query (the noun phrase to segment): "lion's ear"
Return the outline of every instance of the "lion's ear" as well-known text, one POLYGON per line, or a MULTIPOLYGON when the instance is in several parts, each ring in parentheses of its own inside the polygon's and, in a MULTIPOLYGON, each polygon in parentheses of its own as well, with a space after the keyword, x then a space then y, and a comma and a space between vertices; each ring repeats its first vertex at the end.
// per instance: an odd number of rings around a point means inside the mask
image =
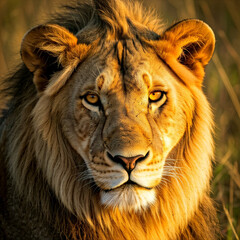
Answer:
POLYGON ((204 76, 204 68, 208 63, 212 56, 214 49, 215 43, 215 39, 214 34, 210 27, 202 21, 193 19, 191 20, 185 20, 178 23, 174 25, 165 31, 160 37, 156 45, 158 54, 183 81, 189 83, 193 81, 199 86, 201 86, 204 76))
POLYGON ((23 61, 29 70, 34 73, 34 82, 38 91, 40 92, 44 90, 48 84, 51 77, 53 73, 66 68, 65 74, 65 78, 71 74, 76 66, 82 61, 88 51, 90 47, 84 44, 78 44, 77 38, 65 28, 58 25, 49 24, 45 25, 41 25, 34 28, 27 32, 23 39, 21 47, 21 56, 23 61))

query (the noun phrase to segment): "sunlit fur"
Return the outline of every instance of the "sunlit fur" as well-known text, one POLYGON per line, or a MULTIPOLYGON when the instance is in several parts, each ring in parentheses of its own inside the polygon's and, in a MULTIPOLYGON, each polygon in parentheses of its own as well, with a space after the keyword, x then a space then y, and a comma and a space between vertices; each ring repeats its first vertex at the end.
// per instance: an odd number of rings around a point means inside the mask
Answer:
MULTIPOLYGON (((67 8, 63 14, 58 16, 47 25, 38 28, 36 34, 32 31, 22 43, 22 57, 25 64, 14 74, 5 81, 8 85, 2 96, 10 95, 9 111, 4 111, 1 120, 0 171, 1 175, 0 208, 0 230, 10 238, 30 239, 30 231, 37 238, 65 237, 69 239, 134 240, 216 239, 217 226, 215 212, 210 195, 209 183, 212 173, 213 142, 212 137, 213 120, 209 104, 201 88, 204 67, 210 59, 214 45, 214 37, 208 26, 199 21, 190 22, 181 28, 181 33, 186 30, 194 35, 198 25, 202 26, 202 33, 207 30, 207 34, 196 34, 196 38, 186 39, 188 49, 193 50, 194 57, 185 61, 182 53, 177 52, 186 45, 174 40, 177 49, 175 53, 168 54, 172 48, 174 36, 178 30, 164 33, 162 25, 154 14, 144 11, 138 3, 126 3, 118 1, 97 1, 96 7, 86 3, 67 8), (116 190, 107 195, 97 185, 89 171, 88 155, 85 150, 89 150, 88 142, 89 117, 86 109, 79 107, 81 137, 85 140, 80 149, 71 130, 71 119, 64 119, 68 112, 74 111, 67 103, 75 90, 76 81, 71 75, 76 72, 81 75, 77 70, 87 57, 94 59, 85 68, 90 69, 102 62, 114 62, 111 58, 106 60, 97 55, 106 41, 117 41, 123 39, 137 39, 154 57, 152 61, 161 61, 175 85, 172 90, 178 92, 178 99, 167 99, 175 103, 174 107, 160 114, 159 132, 155 134, 161 134, 164 148, 171 150, 166 157, 160 183, 151 190, 145 189, 138 189, 140 196, 136 198, 136 191, 130 186, 116 190), (185 118, 181 127, 183 134, 179 133, 181 129, 173 129, 171 124, 185 118), (212 40, 203 42, 202 48, 198 48, 194 45, 204 40, 206 35, 212 40), (171 146, 171 137, 181 136, 176 145, 171 146), (127 201, 132 206, 136 204, 134 209, 127 210, 127 201), (50 60, 56 70, 48 69, 50 60), (126 199, 123 208, 119 197, 126 199), (8 211, 14 214, 12 219, 6 215, 8 211), (52 78, 48 84, 49 76, 53 72, 52 78), (43 39, 36 39, 39 33, 43 39), (128 191, 132 198, 126 195, 128 191), (173 115, 178 111, 180 115, 173 115), (163 130, 160 126, 166 126, 163 130)), ((85 70, 85 78, 89 77, 89 72, 85 70)), ((100 80, 98 86, 103 87, 100 80)), ((155 65, 151 61, 148 65, 155 65)))

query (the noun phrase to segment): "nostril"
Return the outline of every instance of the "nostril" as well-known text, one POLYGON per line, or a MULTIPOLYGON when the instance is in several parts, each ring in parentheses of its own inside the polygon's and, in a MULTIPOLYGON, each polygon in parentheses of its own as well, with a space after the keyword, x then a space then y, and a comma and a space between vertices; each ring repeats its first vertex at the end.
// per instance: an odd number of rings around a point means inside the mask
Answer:
POLYGON ((124 168, 125 169, 129 172, 133 170, 138 162, 142 161, 148 157, 149 153, 149 151, 145 156, 143 155, 139 155, 131 157, 126 157, 119 155, 114 156, 114 157, 108 152, 107 151, 107 156, 114 162, 121 164, 124 168))

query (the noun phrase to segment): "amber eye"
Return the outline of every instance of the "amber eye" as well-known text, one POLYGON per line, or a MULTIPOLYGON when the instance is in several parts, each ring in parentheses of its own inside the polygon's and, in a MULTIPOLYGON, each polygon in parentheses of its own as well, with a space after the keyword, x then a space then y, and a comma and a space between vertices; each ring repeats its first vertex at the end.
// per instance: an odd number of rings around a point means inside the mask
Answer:
POLYGON ((86 95, 85 94, 84 98, 86 101, 88 103, 95 106, 99 104, 99 96, 98 95, 93 93, 90 93, 86 95))
POLYGON ((150 93, 149 98, 150 102, 155 102, 160 101, 163 97, 165 93, 160 91, 154 91, 150 93))

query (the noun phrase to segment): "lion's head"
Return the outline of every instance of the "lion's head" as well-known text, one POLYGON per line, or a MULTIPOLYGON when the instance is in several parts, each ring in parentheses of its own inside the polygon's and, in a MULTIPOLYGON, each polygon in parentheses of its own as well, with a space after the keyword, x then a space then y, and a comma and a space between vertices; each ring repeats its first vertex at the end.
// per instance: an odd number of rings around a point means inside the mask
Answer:
POLYGON ((138 230, 139 237, 150 239, 162 236, 162 239, 174 239, 182 234, 199 209, 199 205, 206 199, 211 171, 212 139, 211 135, 212 127, 211 111, 201 88, 204 74, 204 68, 212 56, 215 41, 212 30, 200 20, 185 20, 164 31, 154 17, 145 15, 139 6, 126 5, 112 1, 96 1, 92 19, 84 28, 74 33, 63 26, 51 23, 35 27, 26 34, 22 42, 21 53, 23 61, 33 75, 33 81, 36 92, 29 94, 26 102, 20 106, 19 126, 15 126, 15 137, 11 142, 16 151, 10 156, 11 170, 19 189, 30 198, 34 198, 34 192, 48 188, 63 206, 80 221, 87 222, 95 229, 99 225, 98 234, 104 239, 99 229, 105 229, 109 237, 113 231, 111 225, 126 225, 130 233, 122 233, 126 240, 132 236, 130 232, 149 221, 151 231, 138 230), (131 226, 129 218, 123 216, 131 216, 135 226, 131 226), (41 182, 42 189, 34 181, 41 182))

